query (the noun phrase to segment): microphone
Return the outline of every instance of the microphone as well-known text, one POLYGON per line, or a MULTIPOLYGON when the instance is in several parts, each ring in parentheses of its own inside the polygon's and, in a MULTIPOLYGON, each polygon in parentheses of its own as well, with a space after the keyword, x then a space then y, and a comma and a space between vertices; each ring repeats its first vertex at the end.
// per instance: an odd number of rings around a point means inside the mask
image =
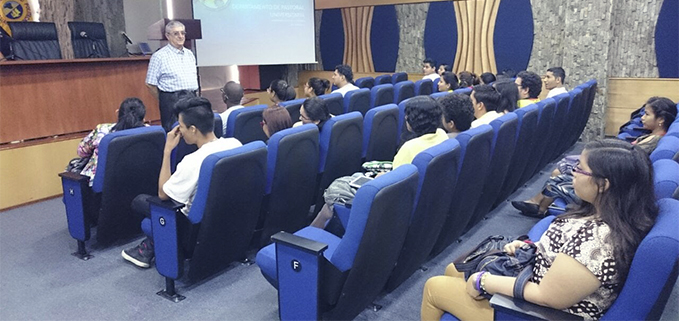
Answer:
POLYGON ((126 31, 120 31, 120 33, 123 37, 124 38, 126 43, 129 44, 133 44, 133 41, 129 38, 125 32, 126 31))
POLYGON ((86 32, 87 31, 81 31, 79 34, 81 38, 89 38, 86 32))

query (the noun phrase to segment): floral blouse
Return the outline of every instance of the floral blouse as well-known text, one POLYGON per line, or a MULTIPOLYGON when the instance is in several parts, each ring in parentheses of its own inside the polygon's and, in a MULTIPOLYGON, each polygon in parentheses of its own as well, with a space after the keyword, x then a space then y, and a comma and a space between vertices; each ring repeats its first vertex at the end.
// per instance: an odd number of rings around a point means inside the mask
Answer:
POLYGON ((569 218, 560 220, 555 220, 537 243, 538 253, 533 271, 532 282, 539 284, 559 253, 565 254, 573 258, 590 270, 602 284, 594 293, 586 297, 582 301, 564 310, 570 313, 579 315, 588 320, 598 320, 612 304, 617 297, 618 293, 617 287, 621 281, 613 254, 614 247, 608 240, 610 233, 610 228, 607 224, 600 220, 588 218, 569 218))
POLYGON ((90 187, 96 173, 98 154, 98 148, 101 141, 104 136, 110 133, 115 125, 115 123, 104 123, 96 126, 80 143, 78 147, 77 153, 79 157, 90 157, 90 159, 80 174, 90 177, 90 187))

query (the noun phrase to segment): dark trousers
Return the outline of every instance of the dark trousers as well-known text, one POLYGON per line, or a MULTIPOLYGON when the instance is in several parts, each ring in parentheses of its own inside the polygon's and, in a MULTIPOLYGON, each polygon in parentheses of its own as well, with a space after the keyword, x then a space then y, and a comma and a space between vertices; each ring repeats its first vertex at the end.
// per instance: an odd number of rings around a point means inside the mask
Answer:
MULTIPOLYGON (((190 256, 191 253, 196 241, 197 232, 194 227, 185 215, 178 213, 177 216, 177 223, 179 243, 186 254, 190 256)), ((145 194, 140 194, 133 199, 131 206, 132 210, 137 213, 143 215, 147 218, 151 219, 151 214, 150 205, 148 201, 151 198, 156 196, 145 194)))
POLYGON ((177 121, 177 117, 174 112, 174 106, 177 101, 177 98, 174 92, 165 92, 159 90, 159 105, 161 120, 162 127, 168 132, 173 129, 173 124, 177 121))

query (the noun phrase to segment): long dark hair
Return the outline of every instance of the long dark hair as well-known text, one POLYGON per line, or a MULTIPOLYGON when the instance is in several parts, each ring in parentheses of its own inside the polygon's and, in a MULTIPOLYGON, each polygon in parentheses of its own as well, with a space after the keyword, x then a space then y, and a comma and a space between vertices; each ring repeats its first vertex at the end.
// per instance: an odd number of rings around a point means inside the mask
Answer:
POLYGON ((653 101, 646 104, 652 109, 656 119, 661 117, 664 121, 662 125, 665 132, 669 129, 669 127, 675 120, 677 116, 677 109, 676 105, 673 101, 668 98, 664 97, 653 97, 657 99, 653 101))
POLYGON ((518 89, 514 81, 508 79, 504 79, 496 81, 492 84, 501 95, 500 104, 497 111, 505 113, 514 111, 517 106, 517 102, 519 99, 519 94, 518 89))
POLYGON ((654 192, 652 166, 645 152, 636 147, 601 147, 588 149, 587 156, 587 161, 592 173, 592 179, 600 191, 608 184, 608 190, 598 193, 592 205, 583 201, 583 206, 558 218, 560 220, 572 217, 585 217, 598 214, 600 219, 610 227, 609 243, 613 245, 615 264, 621 277, 619 287, 624 284, 632 259, 639 244, 654 224, 658 213, 654 192))
POLYGON ((116 124, 112 129, 114 131, 122 130, 144 126, 144 119, 146 110, 144 104, 140 99, 132 97, 133 98, 126 98, 121 104, 118 110, 118 120, 116 124))
POLYGON ((325 94, 328 88, 330 88, 330 83, 327 79, 323 79, 315 77, 313 77, 308 80, 307 84, 311 88, 316 96, 320 96, 325 94))
POLYGON ((290 100, 295 99, 296 95, 294 88, 289 85, 285 80, 275 80, 271 82, 269 87, 270 89, 280 101, 286 101, 290 100))

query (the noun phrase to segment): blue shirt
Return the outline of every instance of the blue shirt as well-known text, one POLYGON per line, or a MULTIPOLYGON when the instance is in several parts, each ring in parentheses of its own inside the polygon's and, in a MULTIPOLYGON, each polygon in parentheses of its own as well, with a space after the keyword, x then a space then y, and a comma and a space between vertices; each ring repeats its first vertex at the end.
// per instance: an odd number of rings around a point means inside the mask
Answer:
POLYGON ((168 44, 153 54, 150 61, 146 79, 146 83, 152 85, 157 86, 160 91, 169 92, 175 92, 181 90, 198 90, 196 60, 191 50, 184 48, 180 50, 175 48, 168 44))

